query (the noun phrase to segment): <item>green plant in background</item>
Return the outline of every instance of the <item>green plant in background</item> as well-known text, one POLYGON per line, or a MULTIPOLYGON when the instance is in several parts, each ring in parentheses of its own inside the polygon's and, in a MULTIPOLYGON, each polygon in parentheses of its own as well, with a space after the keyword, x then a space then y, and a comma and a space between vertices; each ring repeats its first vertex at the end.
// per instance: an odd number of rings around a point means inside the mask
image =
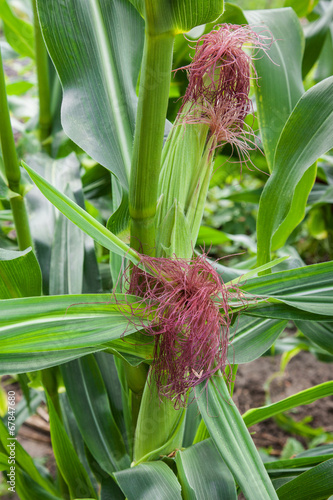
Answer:
MULTIPOLYGON (((34 138, 31 124, 23 128, 20 149, 27 151, 22 164, 37 187, 27 193, 26 177, 22 186, 7 105, 5 79, 0 87, 1 111, 5 118, 0 129, 4 170, 0 186, 4 218, 13 216, 19 245, 19 252, 2 227, 0 259, 0 374, 17 374, 26 398, 19 411, 34 410, 44 397, 48 406, 52 444, 57 465, 57 481, 42 473, 17 442, 16 485, 20 498, 114 498, 143 499, 186 498, 201 499, 236 498, 240 489, 247 498, 327 498, 332 492, 333 447, 328 444, 287 460, 263 463, 246 427, 333 393, 333 382, 322 384, 284 400, 240 414, 231 399, 238 365, 259 358, 275 343, 291 319, 310 343, 332 356, 332 261, 305 266, 296 251, 287 246, 306 212, 309 193, 315 208, 330 201, 329 151, 332 145, 333 79, 330 73, 314 81, 308 75, 305 92, 302 80, 325 51, 332 51, 329 27, 332 22, 331 8, 322 0, 305 43, 303 32, 294 10, 246 11, 218 0, 165 2, 145 0, 37 1, 33 11, 28 1, 21 4, 36 26, 14 14, 9 3, 3 0, 0 9, 8 42, 21 54, 35 57, 38 77, 39 143, 34 138), (210 181, 221 200, 222 216, 224 203, 243 202, 259 203, 257 223, 258 250, 250 236, 200 226, 210 181), (216 191, 234 161, 248 159, 256 164, 258 138, 249 128, 247 114, 252 110, 250 69, 253 63, 255 117, 266 158, 259 160, 260 170, 249 174, 259 180, 256 190, 216 191), (209 246, 214 237, 218 243, 247 244, 254 257, 229 267, 208 260, 202 250, 193 250, 197 241, 209 246), (198 37, 192 29, 200 25, 203 33, 190 62, 184 33, 198 37), (188 69, 189 84, 186 91, 180 71, 171 82, 173 51, 180 66, 188 69), (165 117, 175 115, 174 102, 169 101, 170 83, 173 95, 186 94, 173 126, 165 117), (30 219, 16 216, 12 200, 19 198, 22 207, 26 197, 30 219), (325 189, 312 189, 318 162, 325 189), (34 241, 20 240, 21 231, 30 232, 34 241), (59 124, 60 80, 62 88, 61 128, 59 124), (217 164, 229 162, 214 173, 214 156, 217 164), (249 50, 255 53, 252 64, 249 50)), ((0 464, 8 474, 6 416, 0 426, 0 464)))

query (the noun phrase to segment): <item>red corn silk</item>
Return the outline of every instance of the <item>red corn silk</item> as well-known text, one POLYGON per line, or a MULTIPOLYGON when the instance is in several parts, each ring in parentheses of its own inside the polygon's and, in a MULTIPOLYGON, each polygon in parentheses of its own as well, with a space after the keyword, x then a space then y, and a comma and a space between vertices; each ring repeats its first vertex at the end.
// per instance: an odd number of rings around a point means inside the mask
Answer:
POLYGON ((141 297, 140 312, 144 306, 146 313, 154 318, 146 328, 146 333, 154 337, 153 375, 160 394, 174 401, 175 407, 185 406, 187 400, 186 395, 189 389, 206 380, 219 369, 224 370, 226 363, 227 350, 229 342, 229 331, 232 318, 229 302, 230 297, 235 298, 239 292, 233 284, 232 289, 225 286, 220 276, 209 263, 205 254, 188 259, 155 258, 142 255, 141 266, 133 268, 129 284, 128 293, 141 297))

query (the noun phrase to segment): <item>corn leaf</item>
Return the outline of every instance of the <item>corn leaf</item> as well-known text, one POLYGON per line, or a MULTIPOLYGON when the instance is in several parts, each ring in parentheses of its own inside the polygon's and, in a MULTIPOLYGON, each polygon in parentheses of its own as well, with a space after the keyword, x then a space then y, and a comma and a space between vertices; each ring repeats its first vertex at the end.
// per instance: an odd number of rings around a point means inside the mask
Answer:
POLYGON ((41 295, 41 290, 42 280, 41 271, 37 260, 31 248, 29 248, 23 251, 17 251, 2 249, 0 249, 0 299, 4 299, 21 297, 36 296, 41 295))
POLYGON ((326 351, 333 355, 333 323, 324 322, 326 323, 317 322, 315 323, 303 321, 297 321, 296 325, 306 337, 326 351))
POLYGON ((240 364, 250 362, 258 358, 268 350, 283 331, 287 324, 286 320, 259 318, 242 314, 236 321, 230 332, 230 336, 231 342, 228 349, 228 359, 231 364, 240 364))
POLYGON ((34 58, 35 57, 34 40, 34 30, 31 24, 17 17, 13 12, 7 0, 0 0, 0 17, 4 24, 4 33, 8 42, 14 50, 22 56, 34 58))
MULTIPOLYGON (((273 171, 265 186, 260 200, 257 225, 258 243, 258 266, 269 262, 272 245, 276 248, 285 240, 286 232, 286 227, 282 225, 288 216, 293 219, 287 222, 289 229, 296 227, 304 215, 304 210, 307 197, 311 189, 314 179, 313 163, 323 154, 333 147, 333 77, 330 77, 314 86, 303 95, 295 107, 282 131, 276 150, 273 171), (298 203, 297 211, 293 205, 293 197, 298 185, 306 174, 307 176, 307 187, 303 183, 304 203, 298 203)), ((302 195, 299 187, 296 196, 302 195)))
POLYGON ((68 436, 56 412, 52 401, 47 392, 46 392, 50 421, 50 430, 53 449, 56 461, 62 476, 66 482, 70 493, 71 498, 84 498, 88 497, 97 498, 97 497, 87 473, 80 461, 68 436))
MULTIPOLYGON (((108 295, 92 295, 50 296, 15 299, 11 299, 0 301, 0 315, 2 320, 0 330, 0 373, 17 373, 36 370, 68 361, 92 352, 111 347, 135 355, 151 357, 151 342, 149 338, 136 334, 143 338, 127 342, 123 337, 137 331, 137 326, 132 323, 133 317, 129 306, 120 306, 108 295), (118 339, 115 345, 109 342, 118 339)), ((122 300, 124 296, 117 294, 117 301, 122 300)), ((137 324, 141 325, 142 317, 137 324)))
MULTIPOLYGON (((47 479, 41 475, 34 463, 31 457, 17 440, 15 440, 15 462, 17 469, 20 469, 27 474, 29 478, 43 490, 46 491, 52 495, 57 495, 57 491, 54 485, 47 479)), ((6 469, 8 469, 8 457, 11 449, 7 446, 11 440, 7 429, 4 424, 0 419, 0 447, 6 455, 7 459, 7 465, 6 469)))
POLYGON ((277 489, 278 498, 281 500, 290 500, 291 498, 294 500, 325 500, 333 493, 333 459, 330 459, 310 469, 291 481, 277 489))
POLYGON ((61 193, 41 176, 34 171, 23 162, 24 167, 27 171, 32 179, 40 190, 52 204, 53 204, 67 217, 82 230, 106 248, 117 254, 130 259, 136 264, 140 261, 137 253, 116 236, 107 229, 66 195, 61 193))
POLYGON ((249 23, 254 26, 254 30, 262 34, 264 27, 269 31, 263 34, 268 36, 270 31, 274 40, 274 42, 268 51, 268 56, 262 53, 255 58, 254 64, 259 78, 258 85, 255 85, 256 99, 260 129, 266 158, 271 172, 274 166, 274 157, 279 138, 284 126, 298 101, 304 93, 301 68, 304 45, 304 38, 300 23, 294 11, 290 8, 275 10, 265 10, 245 11, 244 13, 249 23))
POLYGON ((38 0, 38 10, 46 45, 57 71, 63 87, 62 125, 66 134, 98 162, 107 168, 117 176, 126 190, 128 186, 137 99, 135 90, 142 58, 144 31, 144 22, 128 0, 92 0, 83 2, 79 0, 38 0))
POLYGON ((145 500, 171 500, 181 500, 181 487, 176 477, 168 466, 163 462, 150 462, 128 469, 113 474, 116 480, 128 500, 137 500, 141 498, 145 500))
POLYGON ((263 316, 263 317, 287 319, 304 319, 328 321, 332 321, 333 289, 333 262, 326 262, 286 271, 282 271, 266 276, 259 277, 248 280, 242 287, 242 291, 252 294, 258 299, 267 297, 269 301, 275 302, 275 305, 267 306, 262 302, 257 303, 258 308, 248 309, 247 314, 263 316))
POLYGON ((111 410, 104 382, 94 356, 90 355, 62 366, 62 373, 68 397, 79 428, 82 436, 90 451, 96 460, 100 467, 110 474, 116 470, 120 470, 130 466, 130 459, 126 452, 124 441, 115 420, 111 410))
POLYGON ((31 498, 38 498, 38 500, 58 500, 62 498, 60 491, 58 494, 52 493, 45 489, 33 480, 23 469, 17 468, 16 473, 16 491, 19 496, 20 500, 31 500, 31 498))
POLYGON ((330 26, 333 19, 333 4, 321 2, 320 9, 321 10, 319 18, 308 24, 304 27, 305 39, 305 48, 302 69, 303 79, 306 77, 318 58, 325 42, 325 39, 330 30, 330 26))
POLYGON ((280 413, 287 411, 298 406, 309 404, 321 398, 333 395, 333 382, 329 381, 315 386, 300 392, 282 400, 263 407, 248 410, 243 416, 243 420, 248 427, 260 422, 280 413))
POLYGON ((177 453, 176 460, 179 480, 181 484, 184 497, 187 500, 219 500, 222 498, 225 500, 237 500, 236 486, 232 475, 225 463, 223 461, 212 440, 208 439, 177 453))
POLYGON ((226 464, 248 500, 271 499, 276 499, 277 496, 256 448, 237 408, 231 399, 224 379, 220 374, 206 383, 201 384, 196 392, 200 412, 213 441, 226 464))

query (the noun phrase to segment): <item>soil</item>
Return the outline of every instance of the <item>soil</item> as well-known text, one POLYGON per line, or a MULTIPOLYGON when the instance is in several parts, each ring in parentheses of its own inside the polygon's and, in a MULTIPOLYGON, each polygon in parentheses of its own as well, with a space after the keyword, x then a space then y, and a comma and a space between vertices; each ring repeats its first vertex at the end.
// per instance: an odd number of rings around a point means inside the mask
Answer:
MULTIPOLYGON (((302 351, 289 362, 284 374, 277 375, 279 371, 281 357, 263 357, 251 363, 239 366, 234 391, 234 400, 242 413, 252 408, 261 406, 265 404, 265 394, 264 385, 268 378, 275 375, 270 385, 270 396, 272 402, 282 399, 317 384, 332 380, 332 364, 321 363, 310 353, 302 351)), ((53 475, 55 471, 55 464, 51 446, 46 411, 42 408, 37 416, 31 417, 21 428, 18 435, 18 439, 31 456, 40 459, 53 475)), ((272 418, 250 428, 255 443, 259 448, 268 448, 270 455, 279 456, 288 438, 294 436, 305 448, 309 441, 303 437, 286 432, 278 426, 272 418)), ((306 406, 296 408, 290 414, 297 422, 307 417, 312 417, 310 425, 314 428, 323 427, 323 431, 333 433, 333 396, 324 398, 306 406)), ((1 500, 18 500, 19 496, 1 496, 1 500)))
MULTIPOLYGON (((240 365, 238 369, 233 399, 242 413, 252 408, 265 405, 265 394, 264 385, 269 376, 276 374, 270 385, 270 394, 271 402, 278 401, 315 385, 329 381, 333 379, 333 368, 332 364, 320 362, 309 352, 302 351, 288 363, 284 374, 279 374, 281 356, 271 357, 263 357, 251 363, 244 365, 240 365)), ((249 428, 257 447, 270 448, 270 454, 278 456, 281 452, 289 437, 295 438, 306 448, 310 440, 292 433, 286 432, 278 426, 275 420, 271 418, 249 428)), ((323 428, 323 432, 333 433, 333 396, 318 400, 311 404, 295 408, 288 414, 297 422, 308 419, 307 423, 313 428, 323 428)))

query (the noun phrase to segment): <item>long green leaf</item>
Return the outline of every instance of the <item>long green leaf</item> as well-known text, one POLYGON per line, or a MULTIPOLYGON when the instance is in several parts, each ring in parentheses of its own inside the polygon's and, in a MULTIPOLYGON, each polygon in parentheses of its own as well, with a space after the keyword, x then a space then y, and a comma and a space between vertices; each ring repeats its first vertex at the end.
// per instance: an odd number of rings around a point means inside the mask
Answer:
POLYGON ((112 414, 105 386, 95 358, 91 355, 63 366, 62 371, 68 397, 82 436, 86 443, 90 451, 96 460, 100 467, 110 474, 116 470, 120 470, 130 466, 130 461, 125 449, 124 441, 112 414))
MULTIPOLYGON (((49 280, 50 268, 51 248, 54 240, 56 217, 57 213, 53 206, 39 190, 35 185, 25 196, 29 215, 29 222, 36 253, 42 271, 43 283, 43 294, 49 294, 49 280)), ((54 185, 61 191, 64 191, 67 185, 75 189, 79 185, 80 175, 80 164, 74 152, 64 158, 55 160, 44 153, 37 153, 26 157, 32 168, 54 185)))
POLYGON ((31 498, 38 498, 38 500, 58 500, 63 498, 60 493, 56 494, 55 493, 51 493, 45 489, 33 480, 29 475, 29 474, 19 468, 18 468, 16 472, 16 483, 15 487, 20 500, 31 500, 31 498))
POLYGON ((222 459, 211 439, 206 440, 177 453, 176 457, 176 461, 179 479, 182 486, 182 490, 185 500, 219 500, 223 497, 223 500, 237 500, 235 483, 232 475, 222 459))
POLYGON ((41 272, 38 262, 31 248, 21 251, 23 252, 1 249, 0 250, 0 299, 4 299, 20 297, 39 296, 41 292, 42 279, 41 272))
POLYGON ((50 427, 52 446, 58 467, 62 475, 68 486, 70 493, 71 499, 80 498, 84 498, 88 497, 97 498, 97 497, 87 473, 80 461, 66 432, 55 410, 51 399, 46 392, 47 399, 50 418, 50 427))
MULTIPOLYGON (((152 340, 138 333, 128 343, 123 337, 135 332, 139 325, 144 325, 141 317, 135 327, 130 306, 120 306, 108 295, 92 295, 56 296, 15 299, 11 299, 0 301, 0 315, 1 319, 0 336, 0 374, 27 372, 64 362, 107 347, 115 349, 136 356, 151 359, 152 340)), ((123 301, 123 296, 117 295, 117 301, 123 301)))
POLYGON ((228 285, 234 284, 238 284, 244 281, 246 281, 256 275, 268 269, 271 269, 278 265, 284 261, 289 257, 285 256, 280 258, 279 258, 272 261, 262 266, 256 268, 249 271, 237 278, 233 279, 233 280, 228 282, 228 285))
MULTIPOLYGON (((262 23, 268 28, 273 35, 275 40, 269 51, 269 57, 256 57, 255 66, 261 82, 255 87, 260 128, 265 152, 270 171, 276 168, 274 161, 281 133, 296 104, 304 92, 301 69, 304 39, 300 23, 292 9, 278 9, 280 10, 250 11, 246 13, 248 20, 258 26, 255 30, 260 32, 262 23), (289 51, 292 45, 293 50, 289 51)), ((303 175, 294 189, 290 208, 274 237, 272 243, 273 250, 282 246, 295 227, 300 223, 304 216, 305 212, 306 201, 316 176, 316 165, 312 165, 303 175)))
POLYGON ((139 257, 137 253, 116 236, 109 231, 101 224, 78 205, 65 195, 60 192, 23 162, 23 165, 36 185, 49 201, 55 205, 58 209, 76 225, 106 248, 117 254, 130 259, 135 265, 140 261, 139 257))
POLYGON ((298 477, 277 489, 277 493, 280 500, 290 500, 291 498, 294 500, 326 500, 333 492, 333 459, 330 459, 305 472, 298 477))
POLYGON ((301 69, 304 44, 303 32, 299 21, 292 8, 284 9, 245 11, 245 15, 249 23, 254 26, 254 30, 259 33, 263 33, 263 26, 271 33, 274 41, 268 52, 269 57, 263 54, 256 57, 254 63, 259 79, 258 83, 255 87, 257 107, 261 135, 267 162, 271 171, 273 171, 275 150, 281 133, 294 107, 304 92, 301 69))
POLYGON ((54 241, 52 247, 50 269, 50 284, 49 291, 50 295, 65 294, 78 294, 82 292, 83 278, 84 248, 84 233, 75 225, 60 213, 56 224, 54 241))
POLYGON ((67 135, 97 161, 115 174, 127 190, 128 184, 137 99, 135 90, 141 62, 143 48, 144 22, 128 0, 90 0, 82 2, 81 0, 37 0, 41 25, 48 50, 59 75, 63 87, 62 124, 67 135))
POLYGON ((37 371, 59 365, 76 359, 89 354, 94 353, 105 348, 106 347, 95 347, 71 349, 56 351, 29 352, 25 353, 12 353, 0 354, 0 375, 16 374, 37 371))
POLYGON ((329 381, 315 386, 300 392, 282 400, 266 406, 248 410, 243 416, 243 420, 248 427, 260 422, 280 413, 287 411, 298 406, 309 404, 321 398, 333 395, 333 382, 329 381))
POLYGON ((264 318, 281 319, 287 319, 296 321, 300 320, 319 321, 324 321, 331 322, 333 318, 332 314, 333 304, 333 298, 331 294, 330 296, 311 296, 307 297, 289 296, 287 300, 282 296, 276 296, 273 298, 268 298, 267 301, 270 305, 266 306, 262 304, 250 310, 247 314, 264 318))
MULTIPOLYGON (((108 295, 90 295, 53 296, 30 299, 14 299, 0 302, 0 311, 4 320, 0 329, 0 344, 2 353, 19 352, 28 352, 28 348, 35 351, 70 349, 83 347, 96 346, 136 331, 136 326, 128 323, 132 316, 130 306, 116 304, 118 301, 108 295), (41 309, 43 313, 40 318, 41 309)), ((117 295, 120 299, 124 297, 117 295)))
POLYGON ((294 193, 297 186, 306 172, 316 160, 333 146, 333 76, 314 86, 303 95, 295 107, 282 132, 277 146, 272 174, 265 186, 259 205, 257 233, 258 237, 258 265, 264 264, 270 260, 271 245, 273 236, 286 218, 292 205, 294 193))
POLYGON ((266 470, 270 471, 270 473, 277 471, 277 472, 282 469, 292 469, 317 465, 329 459, 333 458, 333 453, 328 453, 326 454, 321 454, 317 456, 303 457, 296 457, 291 459, 279 460, 274 461, 265 463, 266 470))
POLYGON ((242 286, 243 291, 255 295, 258 299, 261 297, 267 297, 271 300, 277 302, 276 306, 263 306, 262 302, 257 303, 260 309, 250 309, 248 313, 272 318, 309 319, 317 320, 323 314, 322 320, 328 321, 332 321, 333 287, 333 262, 326 262, 291 270, 278 272, 270 275, 251 279, 242 286), (295 314, 294 309, 297 309, 303 313, 295 314))
POLYGON ((268 499, 276 499, 277 495, 262 462, 250 435, 237 408, 231 399, 225 381, 220 374, 207 382, 200 385, 197 392, 197 400, 202 417, 211 436, 217 448, 226 464, 240 486, 244 494, 249 500, 268 499))
POLYGON ((141 498, 145 500, 181 500, 181 487, 176 477, 168 466, 163 462, 152 462, 138 465, 138 466, 115 473, 114 475, 118 483, 128 500, 137 500, 141 498))

